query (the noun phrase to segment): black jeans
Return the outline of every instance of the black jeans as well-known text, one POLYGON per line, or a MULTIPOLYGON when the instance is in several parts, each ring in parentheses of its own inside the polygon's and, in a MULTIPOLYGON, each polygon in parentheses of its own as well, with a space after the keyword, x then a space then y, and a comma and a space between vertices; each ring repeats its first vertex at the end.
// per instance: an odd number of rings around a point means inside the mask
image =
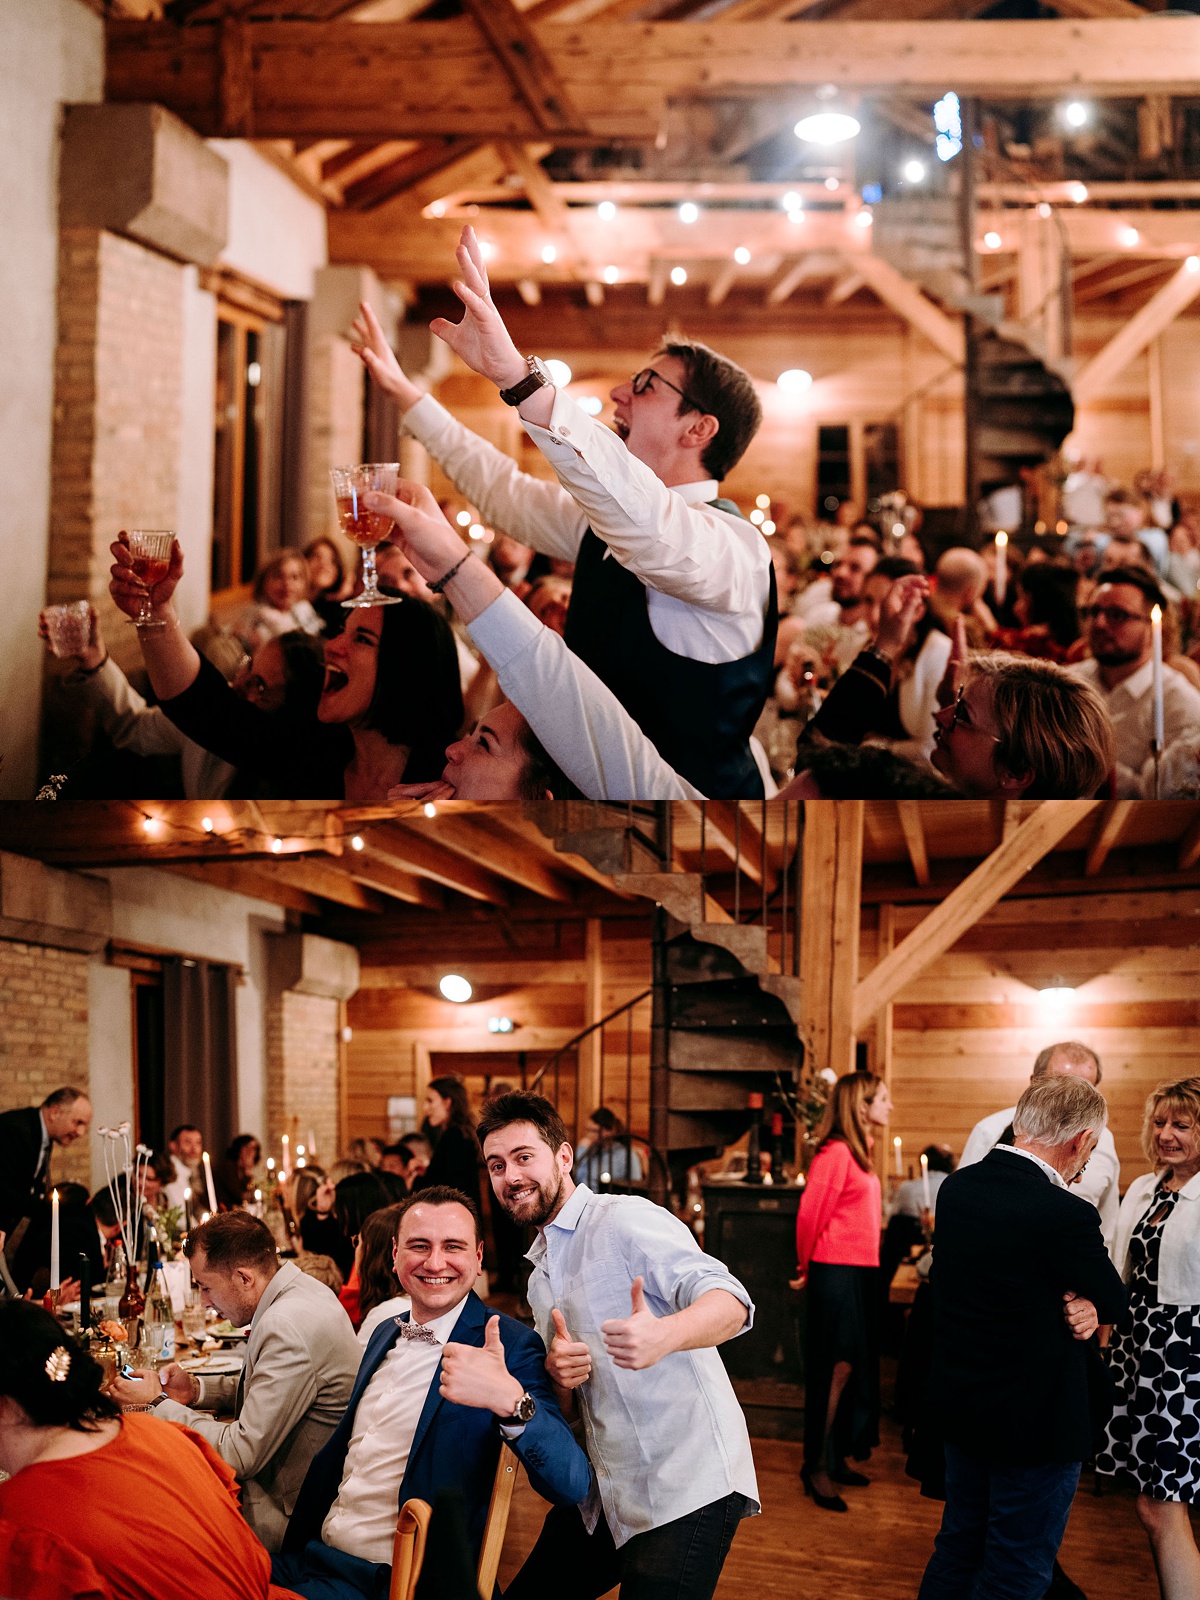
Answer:
POLYGON ((505 1594, 505 1600, 543 1600, 550 1594, 557 1600, 595 1600, 619 1583, 621 1600, 711 1600, 738 1524, 751 1502, 738 1493, 733 1493, 669 1523, 633 1537, 618 1550, 602 1515, 593 1535, 587 1533, 578 1507, 554 1507, 548 1514, 536 1545, 505 1594))

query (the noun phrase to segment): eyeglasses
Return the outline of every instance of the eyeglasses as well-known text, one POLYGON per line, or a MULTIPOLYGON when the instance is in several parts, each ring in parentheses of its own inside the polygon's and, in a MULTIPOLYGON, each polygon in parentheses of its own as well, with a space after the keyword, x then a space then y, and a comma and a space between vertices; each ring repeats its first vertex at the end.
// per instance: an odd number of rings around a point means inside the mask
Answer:
POLYGON ((1083 606, 1078 614, 1085 620, 1102 620, 1111 627, 1118 627, 1127 622, 1137 621, 1145 623, 1151 620, 1146 613, 1133 613, 1116 606, 1083 606))
POLYGON ((982 735, 995 743, 1003 742, 998 737, 987 733, 969 720, 969 711, 964 700, 965 686, 958 691, 952 707, 944 706, 936 714, 937 718, 944 717, 947 712, 951 713, 947 731, 952 732, 960 727, 965 731, 982 735))
POLYGON ((652 367, 643 368, 631 378, 631 387, 634 395, 640 395, 648 390, 652 382, 656 379, 678 394, 688 405, 699 411, 705 410, 702 406, 652 367))

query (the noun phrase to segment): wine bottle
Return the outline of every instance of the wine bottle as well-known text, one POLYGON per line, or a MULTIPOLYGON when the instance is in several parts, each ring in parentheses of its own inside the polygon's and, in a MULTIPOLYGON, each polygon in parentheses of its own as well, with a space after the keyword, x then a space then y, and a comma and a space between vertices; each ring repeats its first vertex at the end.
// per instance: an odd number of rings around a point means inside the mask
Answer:
POLYGON ((747 1149, 747 1168, 745 1182, 760 1185, 763 1181, 761 1165, 761 1112, 763 1108, 763 1095, 757 1091, 748 1094, 748 1108, 752 1116, 747 1149))
POLYGON ((783 1117, 782 1112, 776 1111, 772 1113, 771 1132, 771 1156, 770 1167, 772 1183, 777 1185, 785 1183, 784 1160, 783 1117))
POLYGON ((145 1307, 145 1338, 150 1350, 152 1360, 159 1366, 175 1359, 175 1326, 174 1315, 161 1261, 159 1262, 149 1283, 145 1307))

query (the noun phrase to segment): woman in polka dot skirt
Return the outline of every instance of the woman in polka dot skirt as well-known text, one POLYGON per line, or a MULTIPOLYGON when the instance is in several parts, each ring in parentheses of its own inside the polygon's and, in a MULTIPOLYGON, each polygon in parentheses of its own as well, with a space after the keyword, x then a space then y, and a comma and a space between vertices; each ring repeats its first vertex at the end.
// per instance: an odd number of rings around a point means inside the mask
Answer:
POLYGON ((1137 1512, 1149 1536, 1163 1600, 1195 1600, 1200 1594, 1200 1556, 1191 1529, 1189 1505, 1200 1503, 1200 1077, 1159 1086, 1147 1101, 1142 1148, 1155 1170, 1133 1181, 1122 1204, 1112 1246, 1114 1260, 1130 1287, 1130 1308, 1114 1335, 1109 1354, 1118 1399, 1096 1464, 1098 1472, 1131 1476, 1138 1488, 1137 1512))

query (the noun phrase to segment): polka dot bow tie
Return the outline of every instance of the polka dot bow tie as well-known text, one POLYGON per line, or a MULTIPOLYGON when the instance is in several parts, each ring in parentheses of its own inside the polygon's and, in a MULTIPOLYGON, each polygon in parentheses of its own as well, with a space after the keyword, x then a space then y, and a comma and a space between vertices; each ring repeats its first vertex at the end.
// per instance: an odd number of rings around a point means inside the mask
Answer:
POLYGON ((411 1322, 399 1322, 400 1338, 437 1345, 439 1342, 431 1327, 415 1324, 411 1322))

